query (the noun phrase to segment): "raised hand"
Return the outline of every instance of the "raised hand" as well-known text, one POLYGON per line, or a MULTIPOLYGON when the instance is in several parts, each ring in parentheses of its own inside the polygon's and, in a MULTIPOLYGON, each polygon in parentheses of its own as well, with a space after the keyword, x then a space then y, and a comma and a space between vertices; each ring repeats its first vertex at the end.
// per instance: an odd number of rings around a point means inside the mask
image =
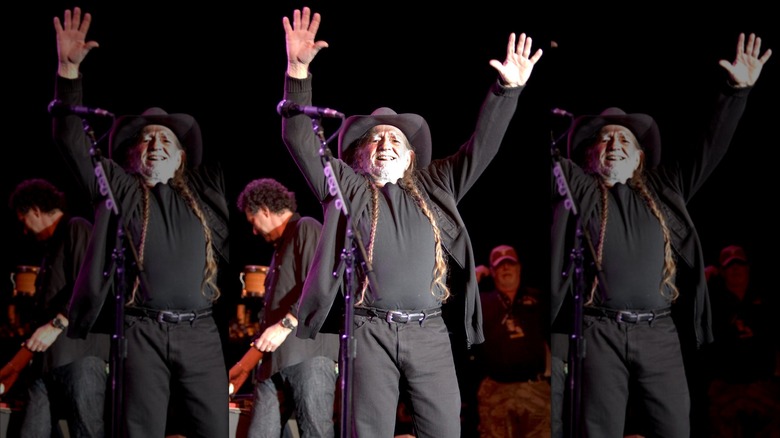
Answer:
POLYGON ((531 57, 532 37, 527 37, 525 33, 521 33, 515 46, 516 35, 513 32, 509 37, 506 58, 503 63, 494 59, 490 61, 490 65, 494 67, 499 73, 504 84, 508 86, 513 87, 525 85, 530 76, 535 64, 541 57, 543 53, 542 49, 537 49, 531 57))
POLYGON ((734 86, 742 88, 754 85, 760 75, 763 66, 771 56, 773 50, 767 49, 764 54, 760 57, 761 42, 761 38, 751 33, 747 39, 747 43, 745 43, 745 34, 741 32, 738 38, 736 57, 732 63, 725 60, 720 60, 719 64, 726 69, 734 86))
POLYGON ((328 43, 324 41, 315 41, 316 36, 321 20, 320 13, 315 13, 312 15, 310 8, 305 7, 301 10, 296 9, 293 13, 292 24, 288 17, 283 17, 283 25, 285 32, 286 46, 288 62, 288 76, 299 78, 305 78, 308 73, 308 67, 320 49, 328 47, 328 43))
POLYGON ((74 7, 72 13, 69 9, 65 11, 62 23, 58 17, 54 17, 54 26, 56 33, 59 67, 58 71, 61 76, 69 78, 76 78, 78 75, 78 69, 80 64, 84 59, 90 50, 100 46, 96 41, 86 41, 86 35, 91 23, 91 16, 88 12, 82 16, 80 7, 74 7))

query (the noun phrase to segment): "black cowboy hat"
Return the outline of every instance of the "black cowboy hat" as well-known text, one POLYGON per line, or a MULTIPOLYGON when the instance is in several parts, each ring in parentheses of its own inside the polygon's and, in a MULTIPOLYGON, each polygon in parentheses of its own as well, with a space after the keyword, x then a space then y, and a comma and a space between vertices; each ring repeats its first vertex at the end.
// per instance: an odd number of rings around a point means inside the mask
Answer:
POLYGON ((375 110, 369 115, 362 115, 350 116, 345 120, 343 128, 339 134, 338 145, 338 156, 342 160, 347 150, 356 145, 352 144, 370 129, 378 125, 391 125, 401 130, 410 142, 415 153, 417 166, 421 168, 426 166, 431 162, 432 141, 429 126, 422 116, 410 113, 398 114, 390 108, 383 107, 375 110))
POLYGON ((626 127, 635 135, 645 155, 645 167, 649 169, 657 166, 660 162, 661 155, 660 132, 655 120, 650 115, 638 113, 628 114, 618 107, 609 107, 597 115, 587 115, 578 117, 574 121, 568 137, 568 156, 575 161, 581 163, 584 151, 592 142, 602 127, 613 124, 626 127))
POLYGON ((201 133, 198 123, 191 115, 180 113, 169 114, 161 108, 154 107, 146 110, 140 115, 131 115, 119 117, 115 122, 109 135, 109 157, 123 164, 126 157, 126 151, 142 128, 148 125, 161 125, 171 129, 185 149, 189 167, 197 167, 202 161, 202 140, 201 133))

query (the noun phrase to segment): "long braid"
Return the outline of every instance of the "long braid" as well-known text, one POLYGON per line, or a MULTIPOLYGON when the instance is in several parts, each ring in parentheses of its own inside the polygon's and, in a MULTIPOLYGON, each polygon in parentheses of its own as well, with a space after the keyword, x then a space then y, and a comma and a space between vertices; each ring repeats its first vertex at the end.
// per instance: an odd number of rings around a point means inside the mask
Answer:
POLYGON ((663 274, 663 278, 661 284, 661 293, 664 297, 671 298, 673 303, 679 296, 679 290, 675 284, 674 280, 676 273, 676 264, 671 243, 671 234, 664 216, 658 206, 646 185, 641 175, 639 178, 633 178, 633 184, 647 204, 654 216, 659 220, 664 240, 664 248, 665 252, 663 274), (666 295, 664 285, 671 292, 671 296, 666 295))
POLYGON ((135 280, 130 299, 127 303, 127 305, 131 305, 135 304, 138 289, 140 285, 140 273, 143 269, 143 265, 145 250, 145 246, 147 234, 150 215, 150 198, 148 186, 139 177, 138 181, 143 191, 142 197, 143 203, 143 220, 140 241, 138 247, 138 261, 139 273, 135 280))
MULTIPOLYGON (((598 179, 599 183, 599 188, 601 192, 602 206, 601 225, 600 227, 599 240, 597 248, 597 265, 601 266, 603 255, 604 241, 605 241, 608 212, 608 193, 606 185, 602 179, 598 179)), ((585 303, 585 305, 591 305, 594 303, 595 295, 599 283, 597 275, 594 279, 588 300, 585 303)))
POLYGON ((412 173, 408 172, 404 176, 402 183, 409 191, 421 209, 423 213, 430 221, 434 236, 435 250, 434 280, 431 286, 431 293, 442 302, 445 302, 451 295, 449 288, 446 283, 447 271, 447 265, 444 253, 440 229, 433 213, 425 200, 422 196, 417 185, 412 173), (437 285, 442 292, 437 294, 436 289, 437 285))
MULTIPOLYGON (((376 186, 367 179, 367 183, 372 192, 372 206, 371 227, 368 246, 368 253, 367 255, 369 264, 373 261, 374 246, 379 215, 379 192, 376 186)), ((369 280, 367 274, 364 278, 360 298, 355 305, 359 305, 364 302, 367 289, 369 285, 369 280)))
POLYGON ((172 185, 183 197, 201 223, 202 225, 205 238, 206 260, 206 264, 204 268, 204 279, 201 288, 201 293, 212 301, 216 301, 221 294, 217 282, 217 264, 215 254, 212 243, 212 234, 203 211, 190 189, 185 177, 175 178, 172 181, 172 185), (209 285, 214 292, 211 297, 206 296, 206 289, 209 285))

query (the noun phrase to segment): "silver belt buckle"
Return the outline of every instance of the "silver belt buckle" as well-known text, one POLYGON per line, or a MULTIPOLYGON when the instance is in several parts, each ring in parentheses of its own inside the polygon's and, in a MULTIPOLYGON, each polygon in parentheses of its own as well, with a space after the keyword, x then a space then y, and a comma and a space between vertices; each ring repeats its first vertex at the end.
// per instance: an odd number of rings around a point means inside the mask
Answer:
POLYGON ((395 322, 407 322, 405 321, 394 321, 393 318, 394 315, 399 315, 397 316, 402 317, 406 315, 402 312, 398 311, 392 311, 388 310, 386 313, 386 322, 390 323, 395 322))
POLYGON ((631 315, 631 313, 629 312, 622 311, 618 310, 616 313, 616 315, 615 320, 619 323, 625 322, 623 320, 623 315, 626 314, 631 315))

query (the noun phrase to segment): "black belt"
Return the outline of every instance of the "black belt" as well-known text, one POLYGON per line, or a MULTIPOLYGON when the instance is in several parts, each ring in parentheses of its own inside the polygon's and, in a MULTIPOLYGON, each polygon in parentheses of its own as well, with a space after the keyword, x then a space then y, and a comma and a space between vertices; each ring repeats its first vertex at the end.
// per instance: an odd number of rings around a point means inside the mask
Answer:
POLYGON ((584 307, 584 315, 603 317, 616 320, 618 322, 629 323, 633 324, 643 322, 648 322, 667 317, 671 315, 671 308, 666 308, 654 310, 646 312, 638 312, 627 310, 620 310, 592 307, 584 307))
POLYGON ((441 316, 442 312, 441 308, 430 309, 417 312, 407 312, 396 310, 388 310, 360 307, 354 307, 354 314, 359 316, 376 317, 380 318, 388 322, 402 323, 415 322, 420 322, 427 319, 441 316))
POLYGON ((125 314, 130 316, 147 317, 162 322, 170 323, 191 322, 195 320, 210 316, 212 315, 212 309, 208 308, 194 311, 186 312, 153 309, 134 307, 129 307, 125 309, 125 314))

